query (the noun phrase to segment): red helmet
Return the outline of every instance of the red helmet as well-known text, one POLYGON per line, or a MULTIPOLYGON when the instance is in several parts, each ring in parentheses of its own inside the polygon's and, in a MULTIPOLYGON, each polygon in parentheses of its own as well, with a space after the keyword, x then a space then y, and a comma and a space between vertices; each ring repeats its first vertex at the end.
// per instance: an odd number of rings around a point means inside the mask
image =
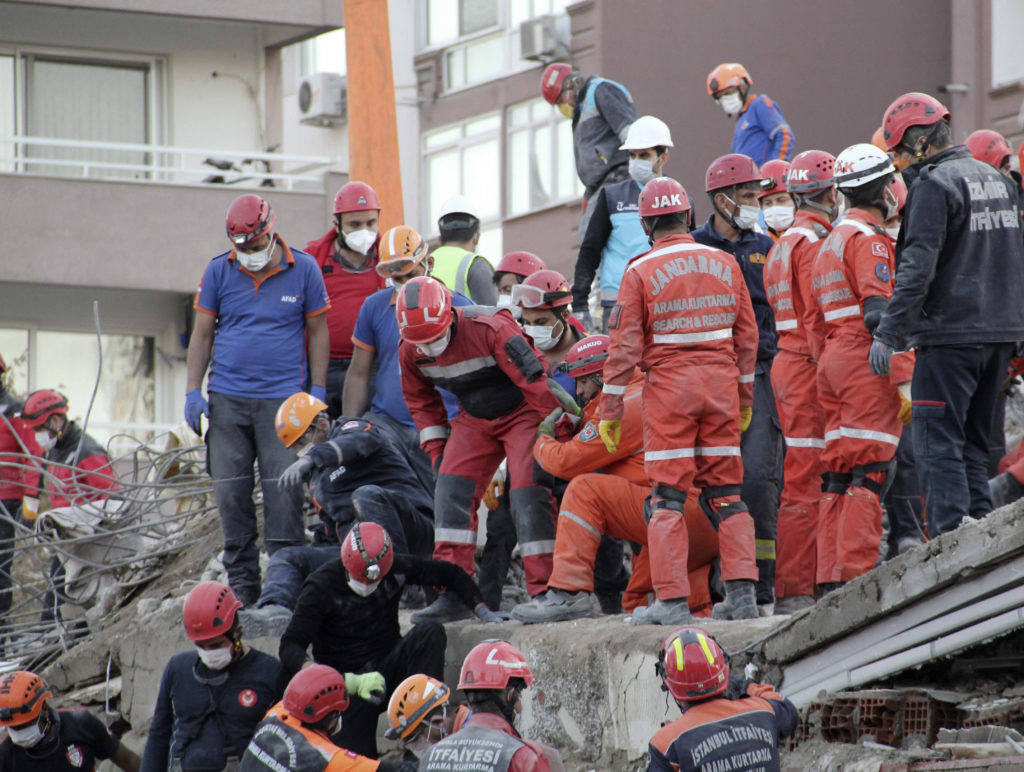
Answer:
POLYGON ((993 130, 983 129, 974 132, 967 137, 965 144, 975 159, 989 164, 997 169, 1001 169, 1009 164, 1009 157, 1013 152, 1010 143, 999 133, 993 130))
POLYGON ((898 173, 894 175, 892 187, 897 201, 897 210, 901 212, 905 205, 908 192, 907 187, 902 177, 902 175, 898 173))
POLYGON ((786 182, 788 191, 792 193, 809 194, 826 190, 832 187, 834 183, 834 175, 835 157, 825 151, 815 150, 807 150, 797 155, 789 166, 786 182))
POLYGON ((10 727, 24 725, 38 718, 47 700, 53 696, 49 687, 41 677, 30 671, 23 670, 7 673, 0 678, 0 726, 10 727))
POLYGON ((202 641, 212 639, 226 634, 233 628, 237 611, 242 608, 242 604, 231 589, 225 584, 215 581, 206 581, 197 585, 186 597, 183 608, 183 620, 187 637, 193 641, 202 641))
POLYGON ((41 389, 30 394, 23 407, 21 416, 28 427, 34 430, 42 427, 49 417, 56 414, 68 415, 68 403, 66 397, 58 392, 47 389, 41 389))
POLYGON ((542 259, 530 252, 522 251, 515 251, 507 254, 500 260, 494 271, 495 274, 510 273, 524 277, 541 270, 545 270, 546 266, 542 259))
POLYGON ((683 627, 673 632, 662 642, 659 652, 657 670, 667 691, 678 701, 691 701, 705 699, 722 693, 728 688, 730 677, 730 666, 721 648, 715 639, 700 627, 683 627))
POLYGON ((386 530, 377 523, 367 522, 359 522, 354 525, 345 538, 341 548, 341 557, 342 563, 349 575, 358 582, 373 584, 388 574, 394 561, 394 550, 391 539, 386 530))
POLYGON ((382 207, 379 199, 374 189, 368 184, 356 181, 346 183, 340 188, 334 199, 333 214, 337 215, 343 213, 365 211, 379 211, 382 207))
POLYGON ((751 157, 741 154, 727 154, 716 159, 711 163, 706 172, 706 192, 711 192, 723 188, 751 182, 759 182, 763 179, 757 165, 751 157))
POLYGON ((658 177, 647 183, 639 194, 638 203, 638 210, 640 217, 654 217, 667 214, 687 212, 691 208, 689 196, 681 184, 672 178, 666 177, 658 177))
POLYGON ((453 318, 450 291, 439 281, 430 277, 422 276, 411 279, 402 286, 396 304, 396 315, 402 339, 414 344, 431 342, 439 339, 451 325, 453 318))
POLYGON ((511 678, 522 678, 528 686, 533 683, 532 671, 521 652, 509 642, 492 638, 476 645, 467 655, 462 666, 458 688, 462 690, 499 690, 505 688, 511 678))
POLYGON ((232 243, 236 245, 244 245, 272 231, 277 217, 272 211, 270 205, 262 198, 254 194, 246 194, 237 198, 228 209, 226 216, 226 226, 227 234, 232 243))
POLYGON ((530 274, 522 283, 512 287, 511 299, 512 305, 537 310, 550 310, 570 305, 572 297, 570 286, 562 274, 553 270, 545 269, 530 274))
POLYGON ((786 180, 790 164, 787 160, 775 159, 769 161, 761 168, 761 172, 764 177, 761 182, 761 189, 758 194, 758 200, 774 193, 787 193, 786 180))
POLYGON ((563 90, 564 81, 572 74, 573 69, 570 64, 556 62, 548 65, 542 73, 541 82, 541 91, 543 96, 546 101, 553 105, 556 103, 563 90))
POLYGON ((744 66, 738 63, 722 63, 709 73, 706 84, 709 95, 714 96, 720 92, 733 87, 740 87, 743 82, 748 86, 752 85, 752 80, 744 66))
POLYGON ((890 151, 895 150, 901 143, 906 130, 913 126, 932 125, 944 119, 948 121, 952 118, 946 107, 936 99, 926 94, 918 92, 910 92, 899 97, 891 103, 885 112, 882 126, 886 149, 890 151))
POLYGON ((575 379, 592 374, 600 374, 607 359, 610 342, 610 336, 598 334, 586 337, 575 343, 566 356, 566 367, 568 376, 575 379))
POLYGON ((314 724, 333 712, 345 711, 349 705, 344 677, 332 667, 320 663, 300 670, 289 682, 283 695, 283 705, 287 712, 304 723, 314 724))

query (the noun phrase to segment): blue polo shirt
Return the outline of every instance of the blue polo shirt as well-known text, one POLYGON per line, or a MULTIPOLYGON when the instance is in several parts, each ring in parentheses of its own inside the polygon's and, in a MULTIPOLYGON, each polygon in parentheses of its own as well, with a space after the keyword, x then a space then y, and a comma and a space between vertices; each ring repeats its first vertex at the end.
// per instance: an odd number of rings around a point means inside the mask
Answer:
POLYGON ((279 236, 278 241, 284 249, 285 257, 277 268, 261 281, 237 262, 233 250, 213 258, 204 273, 194 305, 197 310, 217 317, 207 391, 242 397, 283 399, 303 389, 307 376, 306 319, 326 312, 329 304, 321 273, 314 259, 303 251, 290 249, 279 236))
POLYGON ((741 153, 750 157, 760 166, 772 159, 791 160, 794 140, 793 134, 778 105, 765 95, 749 96, 737 119, 731 149, 732 153, 741 153))
MULTIPOLYGON (((398 356, 400 335, 396 318, 394 300, 395 288, 388 287, 367 297, 363 303, 357 318, 352 339, 355 346, 374 352, 377 362, 376 390, 371 405, 371 411, 387 416, 415 429, 415 425, 404 399, 398 356)), ((460 409, 458 399, 449 392, 440 389, 450 419, 457 415, 460 409)), ((463 295, 453 292, 453 306, 469 306, 473 303, 463 295)))

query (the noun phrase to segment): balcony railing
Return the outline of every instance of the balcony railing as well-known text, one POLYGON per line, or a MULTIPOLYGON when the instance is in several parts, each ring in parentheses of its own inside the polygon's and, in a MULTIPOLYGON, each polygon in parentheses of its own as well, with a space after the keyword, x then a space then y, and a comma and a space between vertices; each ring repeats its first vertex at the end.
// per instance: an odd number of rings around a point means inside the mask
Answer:
POLYGON ((0 135, 0 173, 26 174, 151 183, 165 185, 228 184, 242 188, 270 187, 323 193, 323 172, 339 163, 340 159, 323 156, 288 155, 274 152, 245 152, 157 145, 0 135))

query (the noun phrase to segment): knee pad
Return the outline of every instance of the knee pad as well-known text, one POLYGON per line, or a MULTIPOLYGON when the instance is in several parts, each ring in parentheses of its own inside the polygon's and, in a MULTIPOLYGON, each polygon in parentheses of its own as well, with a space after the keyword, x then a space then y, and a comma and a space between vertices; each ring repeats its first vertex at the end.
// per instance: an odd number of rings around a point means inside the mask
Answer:
POLYGON ((822 492, 844 494, 851 483, 854 476, 851 473, 828 471, 822 474, 822 492))
POLYGON ((895 468, 896 461, 894 457, 889 461, 871 463, 854 467, 851 473, 850 487, 862 487, 876 494, 879 500, 883 499, 892 482, 892 473, 895 468), (878 481, 869 478, 868 474, 880 474, 882 479, 878 481))
POLYGON ((741 485, 726 485, 724 486, 710 486, 702 489, 698 500, 702 510, 717 532, 721 520, 740 511, 747 511, 746 505, 740 500, 741 485), (741 508, 736 508, 737 503, 741 508))
POLYGON ((685 515, 685 502, 687 498, 687 493, 666 485, 657 483, 653 486, 651 495, 645 498, 644 507, 644 515, 645 523, 649 523, 654 510, 659 508, 668 509, 685 515))

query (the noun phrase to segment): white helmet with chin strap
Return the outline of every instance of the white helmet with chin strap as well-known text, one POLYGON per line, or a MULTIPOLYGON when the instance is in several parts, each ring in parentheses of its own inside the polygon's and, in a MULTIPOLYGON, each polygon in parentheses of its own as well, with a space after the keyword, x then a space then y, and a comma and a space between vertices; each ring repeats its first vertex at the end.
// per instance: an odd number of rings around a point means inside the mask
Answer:
POLYGON ((884 151, 869 143, 858 143, 843 150, 836 158, 834 169, 834 179, 837 186, 842 189, 849 189, 856 188, 884 176, 895 172, 895 168, 889 155, 884 151))

